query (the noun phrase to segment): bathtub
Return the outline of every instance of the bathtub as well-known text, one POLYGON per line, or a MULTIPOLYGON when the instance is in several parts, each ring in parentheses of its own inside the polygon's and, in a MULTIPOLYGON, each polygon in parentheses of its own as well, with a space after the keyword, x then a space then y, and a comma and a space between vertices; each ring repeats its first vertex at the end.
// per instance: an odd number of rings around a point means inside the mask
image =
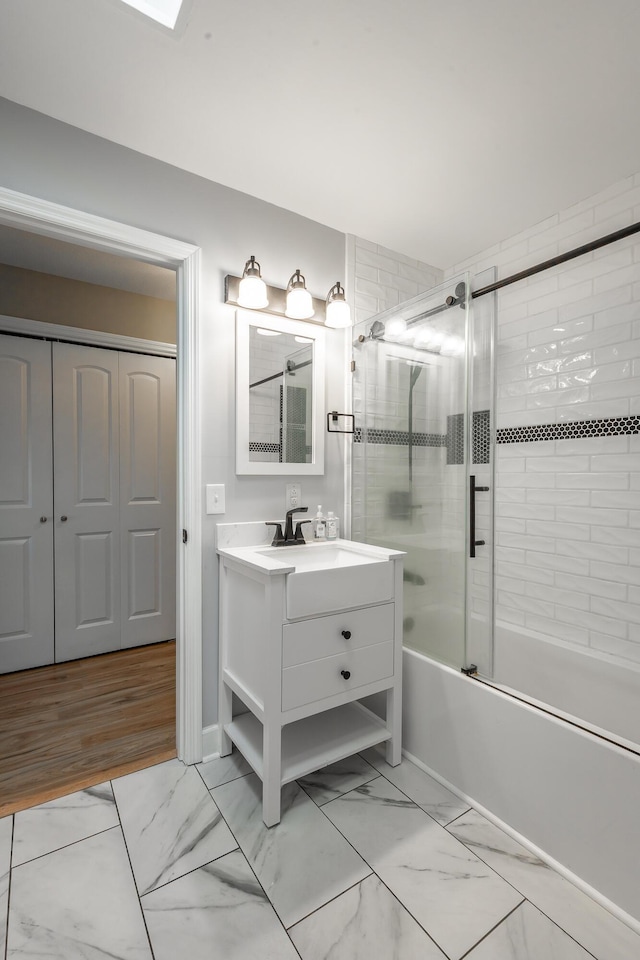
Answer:
POLYGON ((585 730, 408 648, 403 655, 403 752, 432 776, 477 807, 640 933, 640 858, 638 854, 638 798, 640 794, 640 757, 585 730))

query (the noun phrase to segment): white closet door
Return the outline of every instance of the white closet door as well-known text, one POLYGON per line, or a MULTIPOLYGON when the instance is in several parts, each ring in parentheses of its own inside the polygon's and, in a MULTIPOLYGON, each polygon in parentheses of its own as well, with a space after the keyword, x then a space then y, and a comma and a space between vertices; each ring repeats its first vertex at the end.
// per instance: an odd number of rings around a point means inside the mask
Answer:
POLYGON ((54 343, 53 350, 55 542, 55 657, 58 662, 120 649, 120 560, 119 501, 118 352, 66 344, 54 343))
POLYGON ((53 567, 52 465, 51 434, 51 345, 45 342, 0 335, 0 673, 52 663, 54 658, 53 603, 52 571, 53 567))
POLYGON ((119 357, 120 367, 120 460, 121 494, 120 504, 122 639, 123 648, 175 638, 176 576, 176 410, 175 365, 174 359, 122 353, 119 357))

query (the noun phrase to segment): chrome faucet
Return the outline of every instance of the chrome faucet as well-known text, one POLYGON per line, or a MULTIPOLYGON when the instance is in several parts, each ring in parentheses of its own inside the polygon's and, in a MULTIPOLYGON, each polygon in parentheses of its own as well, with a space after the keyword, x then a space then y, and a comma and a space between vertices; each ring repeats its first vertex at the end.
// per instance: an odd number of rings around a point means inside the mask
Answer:
POLYGON ((272 543, 272 546, 281 546, 306 543, 301 528, 303 523, 310 523, 310 520, 301 520, 296 522, 295 534, 293 528, 293 514, 298 513, 307 513, 308 507, 289 509, 286 513, 285 529, 283 535, 281 522, 266 522, 266 526, 275 526, 276 529, 272 543))

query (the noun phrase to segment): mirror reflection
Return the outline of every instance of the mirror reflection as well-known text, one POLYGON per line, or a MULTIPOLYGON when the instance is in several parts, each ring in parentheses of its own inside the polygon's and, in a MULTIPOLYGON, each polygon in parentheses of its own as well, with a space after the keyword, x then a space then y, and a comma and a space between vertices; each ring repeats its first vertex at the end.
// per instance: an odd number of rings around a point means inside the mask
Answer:
POLYGON ((264 327, 249 326, 249 461, 259 463, 276 463, 307 464, 313 461, 313 339, 264 327))

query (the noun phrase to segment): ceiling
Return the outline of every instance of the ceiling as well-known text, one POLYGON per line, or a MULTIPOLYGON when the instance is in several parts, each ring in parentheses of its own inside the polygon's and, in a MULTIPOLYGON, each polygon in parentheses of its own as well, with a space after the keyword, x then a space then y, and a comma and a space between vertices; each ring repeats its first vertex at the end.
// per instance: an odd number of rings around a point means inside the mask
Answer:
POLYGON ((0 4, 0 95, 111 140, 327 224, 443 268, 453 264, 640 169, 640 127, 636 115, 636 95, 640 87, 640 2, 631 0, 351 0, 189 0, 180 30, 173 34, 116 0, 3 0, 0 4))

